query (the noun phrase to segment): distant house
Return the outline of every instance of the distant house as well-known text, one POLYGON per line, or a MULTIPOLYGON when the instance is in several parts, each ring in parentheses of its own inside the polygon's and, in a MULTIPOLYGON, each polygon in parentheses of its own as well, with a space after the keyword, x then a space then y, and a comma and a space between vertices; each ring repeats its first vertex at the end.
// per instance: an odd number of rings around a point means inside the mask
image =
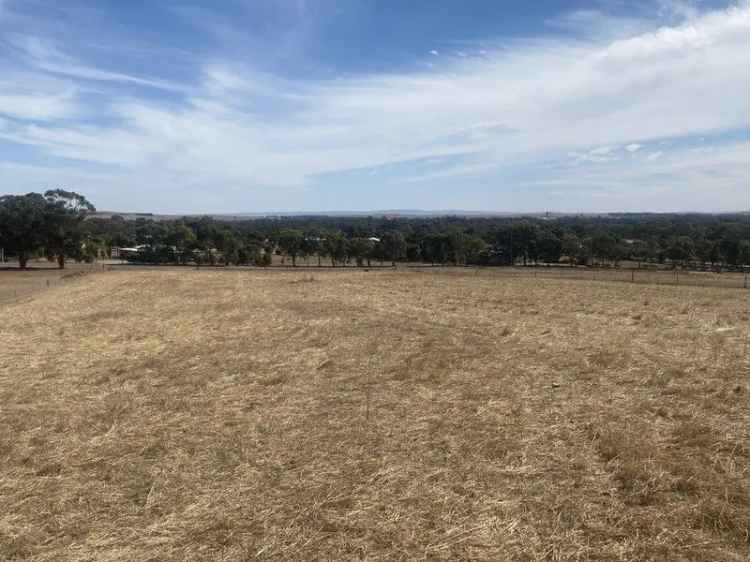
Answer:
POLYGON ((116 259, 125 259, 137 256, 139 252, 148 246, 142 245, 134 247, 113 247, 110 254, 111 258, 116 259))

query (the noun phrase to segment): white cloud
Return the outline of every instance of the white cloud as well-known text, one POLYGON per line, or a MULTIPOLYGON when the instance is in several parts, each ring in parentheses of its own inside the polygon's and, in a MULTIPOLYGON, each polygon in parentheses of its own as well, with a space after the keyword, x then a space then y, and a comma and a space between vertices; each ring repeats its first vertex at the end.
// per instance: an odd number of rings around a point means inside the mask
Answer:
POLYGON ((82 112, 77 100, 78 92, 76 86, 69 81, 45 77, 23 72, 19 73, 6 71, 0 78, 0 114, 13 118, 46 121, 75 117, 82 112))
POLYGON ((635 17, 617 17, 595 9, 581 9, 569 12, 546 22, 551 28, 559 29, 573 33, 578 36, 608 40, 615 38, 632 36, 647 31, 652 24, 648 20, 635 17))
MULTIPOLYGON (((617 165, 619 148, 635 154, 650 141, 749 127, 750 75, 741 69, 750 68, 750 5, 693 17, 683 24, 631 36, 627 39, 529 40, 489 49, 484 57, 449 58, 440 71, 361 75, 312 82, 279 79, 225 59, 205 62, 196 71, 197 85, 188 100, 157 101, 137 97, 112 99, 105 116, 116 124, 93 125, 90 120, 64 125, 7 125, 2 138, 33 146, 54 156, 121 167, 138 177, 152 177, 168 183, 190 181, 190 185, 226 186, 226 190, 275 188, 280 200, 286 190, 304 188, 319 176, 356 168, 371 168, 414 159, 471 155, 470 162, 415 176, 436 181, 500 173, 505 165, 543 161, 561 154, 571 154, 577 162, 617 165)), ((103 80, 151 86, 162 82, 94 68, 65 56, 44 41, 25 41, 24 51, 39 72, 67 75, 72 80, 103 80)), ((45 96, 25 105, 15 94, 4 94, 16 117, 54 118, 69 114, 73 107, 45 96)), ((588 167, 580 166, 576 173, 585 174, 588 167)))
POLYGON ((51 43, 37 37, 27 36, 12 36, 10 42, 24 53, 29 64, 39 70, 58 75, 86 80, 97 81, 128 83, 139 86, 168 90, 180 90, 182 87, 170 81, 144 78, 121 73, 108 71, 88 66, 65 54, 58 49, 51 43))
POLYGON ((430 50, 429 53, 430 54, 434 56, 439 56, 439 51, 435 50, 430 50))
POLYGON ((523 183, 527 188, 546 189, 546 199, 562 211, 577 211, 583 208, 599 211, 651 211, 655 209, 680 212, 697 211, 736 211, 740 209, 750 209, 750 194, 745 187, 750 159, 750 142, 739 142, 716 149, 697 149, 687 148, 666 153, 660 151, 638 160, 637 166, 630 159, 616 162, 608 166, 557 170, 554 177, 527 181, 523 183))
POLYGON ((603 156, 610 155, 618 149, 618 147, 607 146, 603 147, 596 148, 590 151, 590 154, 596 156, 603 156))
POLYGON ((31 94, 27 95, 0 94, 0 114, 23 119, 42 120, 50 120, 68 117, 76 111, 76 106, 68 95, 55 96, 31 94))
POLYGON ((600 163, 611 162, 620 158, 615 154, 619 150, 619 146, 605 146, 592 149, 584 153, 570 153, 570 156, 575 159, 575 163, 577 164, 585 162, 600 163))
POLYGON ((476 163, 472 164, 460 164, 454 165, 435 171, 407 177, 402 181, 409 183, 415 183, 432 181, 458 177, 463 178, 468 178, 480 175, 497 169, 499 165, 491 163, 476 163))
POLYGON ((694 19, 700 14, 700 10, 694 1, 684 0, 659 0, 659 10, 661 15, 666 17, 680 19, 694 19))
POLYGON ((658 151, 648 155, 647 160, 652 161, 658 160, 659 159, 664 155, 664 151, 658 151))

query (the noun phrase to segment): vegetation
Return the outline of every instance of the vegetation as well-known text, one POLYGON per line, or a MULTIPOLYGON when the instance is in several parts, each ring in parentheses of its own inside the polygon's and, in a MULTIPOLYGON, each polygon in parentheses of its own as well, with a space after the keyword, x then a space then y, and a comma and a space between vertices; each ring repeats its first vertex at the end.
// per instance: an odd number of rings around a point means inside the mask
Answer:
POLYGON ((747 295, 744 291, 508 277, 503 270, 356 271, 316 272, 232 270, 121 270, 76 278, 27 300, 2 306, 0 360, 0 558, 8 560, 136 560, 230 562, 250 560, 586 560, 631 562, 650 560, 750 560, 750 402, 747 295))
POLYGON ((296 267, 300 259, 317 260, 317 264, 370 266, 373 262, 393 264, 402 261, 446 265, 530 265, 549 264, 617 266, 623 261, 702 269, 737 269, 750 264, 750 215, 668 215, 634 214, 591 216, 469 218, 465 217, 395 218, 383 217, 279 217, 234 221, 189 217, 173 220, 103 218, 90 214, 95 208, 79 194, 58 190, 40 194, 0 197, 0 244, 8 255, 16 256, 22 268, 31 256, 44 255, 64 266, 66 257, 80 261, 110 255, 115 248, 129 248, 124 256, 136 263, 270 265, 272 255, 279 254, 284 262, 296 267))
POLYGON ((549 217, 489 218, 450 217, 412 218, 363 217, 284 217, 225 222, 205 217, 165 221, 141 218, 130 222, 116 216, 110 219, 91 218, 88 222, 89 230, 105 249, 118 246, 143 246, 144 250, 130 259, 158 263, 207 262, 262 265, 264 255, 277 253, 294 267, 302 259, 317 258, 318 265, 328 260, 331 266, 354 264, 362 266, 378 263, 416 262, 444 265, 530 265, 551 264, 617 266, 624 261, 642 264, 658 264, 676 267, 735 269, 750 264, 750 215, 619 215, 598 217, 549 217))
POLYGON ((8 195, 0 197, 0 247, 4 248, 7 254, 17 256, 20 268, 25 268, 30 257, 42 250, 49 259, 56 260, 60 269, 64 269, 67 256, 79 261, 90 260, 94 257, 93 244, 86 236, 91 233, 84 222, 88 213, 95 211, 95 207, 80 194, 58 189, 48 191, 43 195, 32 193, 21 196, 8 195))

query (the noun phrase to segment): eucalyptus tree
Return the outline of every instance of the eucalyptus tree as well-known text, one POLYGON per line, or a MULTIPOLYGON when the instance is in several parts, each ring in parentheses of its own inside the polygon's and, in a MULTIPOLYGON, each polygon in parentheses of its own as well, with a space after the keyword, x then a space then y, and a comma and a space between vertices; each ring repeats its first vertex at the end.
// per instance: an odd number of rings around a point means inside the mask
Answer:
POLYGON ((17 257, 20 268, 25 269, 30 257, 43 246, 45 239, 46 222, 48 217, 48 203, 42 195, 34 193, 30 193, 26 195, 8 195, 0 197, 0 247, 4 248, 6 254, 12 254, 17 257))
POLYGON ((55 257, 61 270, 65 267, 66 257, 80 258, 85 254, 83 225, 87 215, 96 211, 95 207, 84 196, 74 192, 61 189, 45 191, 44 198, 46 202, 42 232, 44 245, 48 255, 55 257))

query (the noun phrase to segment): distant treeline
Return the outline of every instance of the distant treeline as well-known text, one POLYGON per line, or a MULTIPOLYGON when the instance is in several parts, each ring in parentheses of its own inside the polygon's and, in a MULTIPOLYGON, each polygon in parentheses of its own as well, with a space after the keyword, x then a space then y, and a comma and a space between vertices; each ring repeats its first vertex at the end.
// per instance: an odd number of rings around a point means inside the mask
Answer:
POLYGON ((87 217, 94 207, 80 195, 58 189, 44 194, 0 197, 0 245, 9 256, 17 256, 22 265, 31 255, 46 256, 64 266, 65 257, 80 260, 114 256, 145 264, 221 264, 270 266, 274 254, 290 265, 297 265, 300 260, 328 266, 388 264, 403 262, 449 265, 485 265, 492 266, 553 264, 618 266, 622 261, 696 268, 717 267, 733 269, 750 264, 750 215, 657 214, 545 217, 425 217, 419 218, 294 216, 225 222, 207 217, 167 220, 87 217))

